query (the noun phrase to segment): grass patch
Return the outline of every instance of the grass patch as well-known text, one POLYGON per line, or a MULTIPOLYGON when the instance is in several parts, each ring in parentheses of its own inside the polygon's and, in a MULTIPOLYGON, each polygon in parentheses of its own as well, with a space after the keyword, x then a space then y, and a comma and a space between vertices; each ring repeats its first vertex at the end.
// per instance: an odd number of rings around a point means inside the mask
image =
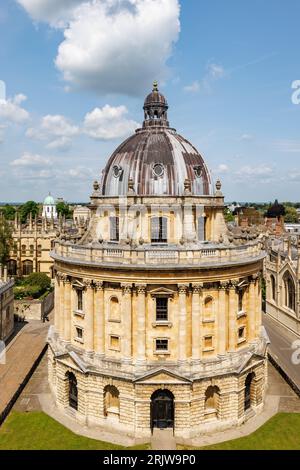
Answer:
MULTIPOLYGON (((198 448, 202 450, 300 450, 300 414, 294 413, 278 413, 256 431, 248 436, 212 445, 198 448)), ((196 449, 191 447, 181 446, 180 449, 196 449)))
POLYGON ((127 448, 109 443, 92 439, 82 436, 77 435, 44 413, 42 412, 31 412, 25 413, 13 411, 0 428, 0 450, 121 450, 130 449, 141 450, 148 449, 147 445, 136 446, 127 448))

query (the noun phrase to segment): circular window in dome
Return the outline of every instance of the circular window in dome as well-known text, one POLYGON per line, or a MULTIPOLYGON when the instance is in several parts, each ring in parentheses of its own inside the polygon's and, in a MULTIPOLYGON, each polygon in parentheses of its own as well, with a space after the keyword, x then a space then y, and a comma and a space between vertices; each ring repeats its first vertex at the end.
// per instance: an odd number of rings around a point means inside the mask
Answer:
POLYGON ((195 176, 198 178, 200 178, 202 176, 203 172, 203 170, 201 166, 199 165, 198 165, 194 167, 195 176))
POLYGON ((113 168, 113 175, 115 178, 119 178, 120 177, 122 173, 122 169, 119 165, 115 165, 113 168))
POLYGON ((154 164, 153 168, 153 172, 156 177, 162 177, 164 173, 164 167, 161 163, 157 163, 155 164, 154 164))

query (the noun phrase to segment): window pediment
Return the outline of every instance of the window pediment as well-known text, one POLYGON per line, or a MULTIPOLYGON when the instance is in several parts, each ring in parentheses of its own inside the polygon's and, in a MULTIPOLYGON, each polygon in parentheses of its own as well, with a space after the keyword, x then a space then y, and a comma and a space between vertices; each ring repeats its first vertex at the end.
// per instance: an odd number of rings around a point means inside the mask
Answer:
POLYGON ((150 295, 155 298, 155 297, 159 297, 161 296, 165 297, 169 297, 173 298, 174 296, 174 291, 170 289, 163 287, 159 287, 161 288, 157 288, 150 291, 150 295))

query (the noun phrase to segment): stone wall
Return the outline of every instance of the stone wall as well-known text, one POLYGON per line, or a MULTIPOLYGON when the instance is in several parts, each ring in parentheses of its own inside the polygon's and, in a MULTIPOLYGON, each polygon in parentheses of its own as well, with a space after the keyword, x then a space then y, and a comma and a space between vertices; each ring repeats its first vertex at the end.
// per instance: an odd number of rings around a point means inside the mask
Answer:
POLYGON ((23 321, 34 320, 41 320, 45 319, 54 307, 54 292, 50 292, 47 297, 45 297, 42 301, 38 300, 15 300, 15 313, 19 319, 23 321))

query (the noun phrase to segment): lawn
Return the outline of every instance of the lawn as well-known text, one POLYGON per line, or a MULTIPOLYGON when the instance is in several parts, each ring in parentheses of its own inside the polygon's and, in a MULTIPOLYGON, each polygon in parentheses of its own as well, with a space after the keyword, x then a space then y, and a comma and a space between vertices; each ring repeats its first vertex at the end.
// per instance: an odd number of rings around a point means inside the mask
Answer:
MULTIPOLYGON (((300 450, 300 414, 294 413, 279 413, 272 418, 256 431, 248 436, 228 441, 218 444, 202 447, 201 450, 300 450)), ((190 447, 180 447, 183 449, 193 449, 190 447)))
POLYGON ((40 412, 33 412, 23 413, 13 411, 0 428, 0 450, 114 450, 134 449, 138 450, 147 449, 147 446, 138 446, 127 448, 109 443, 95 440, 75 434, 44 413, 40 412))

